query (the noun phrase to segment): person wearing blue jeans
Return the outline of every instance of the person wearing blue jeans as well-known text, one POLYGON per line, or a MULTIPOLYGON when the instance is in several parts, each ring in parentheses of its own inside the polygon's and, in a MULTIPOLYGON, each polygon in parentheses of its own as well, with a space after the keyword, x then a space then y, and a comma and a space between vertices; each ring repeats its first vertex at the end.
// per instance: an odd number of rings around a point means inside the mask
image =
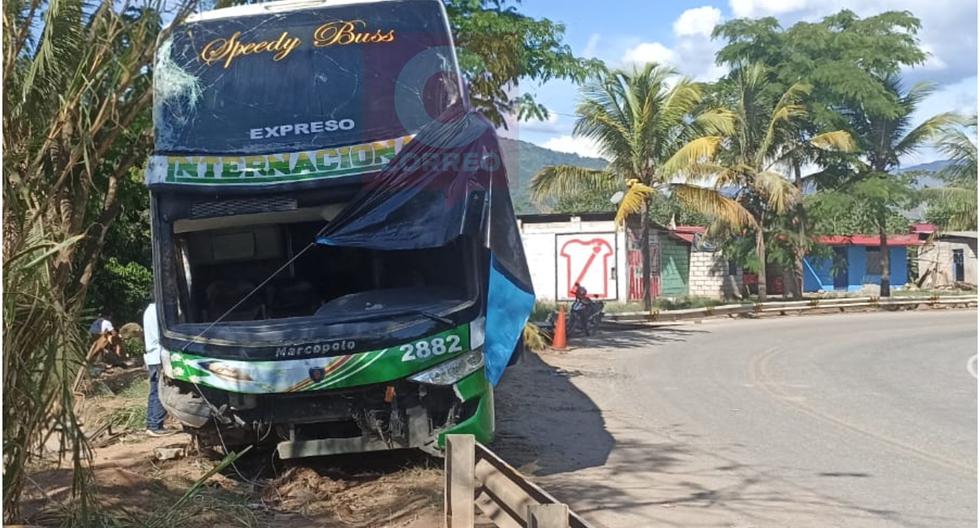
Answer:
POLYGON ((173 433, 165 428, 164 423, 167 413, 159 399, 158 388, 161 369, 161 347, 159 341, 159 328, 155 303, 150 303, 143 313, 143 328, 145 347, 144 361, 149 373, 149 392, 147 406, 147 434, 154 436, 164 436, 173 433))

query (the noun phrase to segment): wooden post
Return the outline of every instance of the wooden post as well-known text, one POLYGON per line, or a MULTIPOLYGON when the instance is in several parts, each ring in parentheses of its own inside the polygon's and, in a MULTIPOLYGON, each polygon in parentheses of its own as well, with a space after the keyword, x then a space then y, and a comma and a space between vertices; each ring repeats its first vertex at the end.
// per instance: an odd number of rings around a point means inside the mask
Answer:
POLYGON ((446 435, 445 472, 445 528, 472 528, 474 524, 475 494, 475 439, 473 435, 446 435))
POLYGON ((558 503, 552 504, 542 504, 528 505, 527 510, 527 524, 528 528, 568 528, 569 511, 567 505, 558 503))

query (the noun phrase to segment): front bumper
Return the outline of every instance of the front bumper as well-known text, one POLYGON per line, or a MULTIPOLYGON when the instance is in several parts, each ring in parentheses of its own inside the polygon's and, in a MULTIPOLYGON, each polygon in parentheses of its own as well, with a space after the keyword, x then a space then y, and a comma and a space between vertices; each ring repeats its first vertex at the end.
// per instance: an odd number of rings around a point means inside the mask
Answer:
POLYGON ((478 440, 485 443, 492 440, 494 433, 494 407, 492 387, 482 368, 449 386, 430 386, 402 380, 339 391, 322 391, 292 394, 245 395, 201 387, 210 405, 186 386, 168 380, 161 384, 161 399, 167 409, 206 444, 222 444, 227 448, 261 442, 275 441, 281 459, 406 448, 418 448, 436 455, 443 448, 445 434, 474 434, 478 440))

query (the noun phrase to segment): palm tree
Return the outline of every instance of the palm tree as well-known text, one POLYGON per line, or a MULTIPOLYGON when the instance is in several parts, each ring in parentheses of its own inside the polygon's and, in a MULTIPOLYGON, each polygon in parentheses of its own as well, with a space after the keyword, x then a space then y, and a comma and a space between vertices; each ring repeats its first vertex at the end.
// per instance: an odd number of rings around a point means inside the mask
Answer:
POLYGON ((81 326, 86 290, 91 285, 108 230, 120 211, 122 188, 132 169, 144 163, 152 147, 150 122, 152 57, 165 9, 178 20, 193 10, 194 0, 171 2, 151 0, 138 9, 122 3, 75 0, 15 0, 3 4, 3 152, 3 376, 4 521, 16 520, 26 469, 50 435, 58 435, 76 473, 71 497, 80 503, 78 525, 90 524, 88 472, 82 470, 87 458, 86 440, 73 411, 72 383, 85 358, 81 326))
POLYGON ((936 220, 943 229, 964 230, 975 230, 977 226, 977 144, 977 114, 966 118, 958 119, 955 125, 944 127, 939 133, 935 145, 939 151, 946 155, 951 163, 939 172, 939 177, 946 183, 945 187, 937 189, 924 189, 924 195, 929 204, 928 215, 936 220))
POLYGON ((684 171, 691 181, 710 182, 710 188, 689 186, 674 191, 678 197, 695 209, 712 212, 717 220, 713 230, 744 234, 744 227, 754 232, 755 252, 759 274, 758 295, 760 300, 766 300, 766 227, 779 215, 786 214, 800 199, 800 190, 779 171, 787 168, 800 159, 802 150, 814 148, 840 150, 850 150, 852 141, 848 133, 840 130, 818 134, 808 138, 801 136, 802 126, 808 116, 803 102, 810 92, 810 85, 803 83, 792 84, 775 102, 765 95, 768 73, 764 65, 752 64, 737 68, 720 87, 720 98, 726 103, 733 118, 733 129, 726 136, 701 139, 704 148, 683 148, 666 169, 684 171), (727 201, 720 200, 718 196, 729 197, 727 201))
POLYGON ((862 107, 850 109, 844 113, 849 117, 859 150, 858 160, 856 164, 858 182, 848 191, 865 200, 873 211, 873 222, 879 234, 882 272, 880 286, 880 297, 890 297, 890 262, 887 240, 888 231, 886 217, 890 208, 887 202, 895 202, 894 195, 902 196, 909 194, 891 173, 900 166, 900 158, 914 153, 934 140, 938 134, 956 122, 956 114, 944 113, 930 117, 917 126, 912 127, 912 118, 919 104, 934 91, 933 85, 926 83, 917 83, 903 93, 900 79, 896 74, 883 78, 883 85, 897 99, 899 111, 892 115, 873 114, 862 107))
POLYGON ((628 216, 639 214, 641 219, 641 250, 643 262, 644 306, 649 310, 652 304, 650 288, 650 232, 649 209, 654 193, 668 186, 684 186, 670 183, 674 174, 664 169, 676 153, 685 146, 689 149, 704 148, 703 138, 727 132, 731 119, 726 112, 715 109, 697 111, 702 100, 701 86, 685 78, 679 77, 674 70, 660 65, 649 64, 631 71, 615 70, 601 70, 597 77, 584 86, 574 134, 595 140, 603 157, 611 161, 606 169, 598 170, 569 166, 548 166, 534 177, 531 187, 535 199, 567 197, 589 192, 611 194, 626 187, 627 192, 619 205, 616 221, 619 226, 628 216))

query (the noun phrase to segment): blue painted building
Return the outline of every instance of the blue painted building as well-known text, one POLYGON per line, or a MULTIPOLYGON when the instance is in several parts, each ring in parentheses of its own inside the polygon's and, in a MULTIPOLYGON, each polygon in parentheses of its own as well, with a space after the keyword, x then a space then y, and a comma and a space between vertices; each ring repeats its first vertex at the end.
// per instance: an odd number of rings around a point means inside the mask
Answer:
MULTIPOLYGON (((831 258, 808 256, 804 260, 804 292, 831 291, 859 291, 867 285, 879 286, 882 273, 882 262, 878 235, 822 236, 819 244, 829 247, 835 255, 831 258)), ((890 283, 892 288, 903 288, 908 282, 907 261, 908 247, 920 244, 915 235, 893 235, 888 237, 890 283)))

